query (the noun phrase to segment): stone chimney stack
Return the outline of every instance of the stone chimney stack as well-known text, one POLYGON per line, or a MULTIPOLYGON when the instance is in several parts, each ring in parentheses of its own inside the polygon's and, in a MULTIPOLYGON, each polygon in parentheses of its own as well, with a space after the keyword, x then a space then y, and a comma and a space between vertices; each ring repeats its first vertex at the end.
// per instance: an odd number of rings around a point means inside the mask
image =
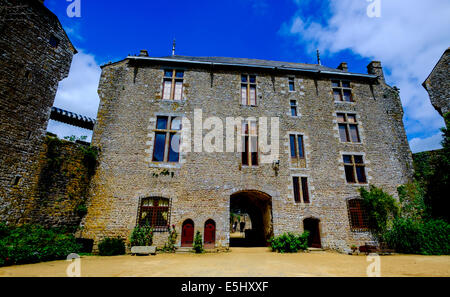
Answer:
POLYGON ((348 72, 348 64, 345 62, 343 62, 336 68, 343 71, 348 72))
POLYGON ((383 69, 380 61, 373 61, 367 66, 368 72, 369 74, 376 75, 378 76, 380 80, 385 81, 383 69))
POLYGON ((148 57, 149 55, 147 50, 143 49, 142 51, 141 49, 139 56, 142 57, 148 57))

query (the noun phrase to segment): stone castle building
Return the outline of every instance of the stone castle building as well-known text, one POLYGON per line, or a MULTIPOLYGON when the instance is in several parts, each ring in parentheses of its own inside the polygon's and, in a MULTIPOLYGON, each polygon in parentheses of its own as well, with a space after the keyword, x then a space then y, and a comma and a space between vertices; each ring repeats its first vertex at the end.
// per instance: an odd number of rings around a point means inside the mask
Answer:
POLYGON ((442 56, 426 80, 423 84, 423 86, 429 94, 430 98, 432 104, 441 116, 450 111, 450 48, 447 48, 442 56))
MULTIPOLYGON (((311 231, 310 246, 341 250, 373 240, 367 230, 367 218, 360 204, 358 188, 376 185, 395 195, 398 186, 409 181, 412 174, 412 158, 402 121, 403 111, 398 92, 386 84, 380 61, 368 64, 368 74, 350 73, 345 62, 335 69, 320 65, 231 58, 174 56, 155 58, 143 50, 139 56, 130 56, 121 61, 103 66, 99 89, 101 101, 92 144, 100 149, 99 165, 92 181, 87 215, 83 221, 82 236, 98 241, 105 237, 128 238, 137 224, 151 224, 155 230, 154 244, 161 246, 167 241, 168 225, 174 225, 178 233, 178 245, 188 247, 192 245, 194 232, 200 231, 207 246, 220 248, 230 246, 230 209, 239 209, 250 216, 252 229, 245 232, 249 244, 263 246, 271 236, 289 232, 311 231), (260 123, 249 119, 233 127, 242 137, 243 150, 230 152, 208 152, 194 141, 207 141, 209 132, 214 128, 207 119, 213 116, 225 122, 228 117, 279 119, 279 158, 263 163, 264 152, 252 145, 260 136, 257 128, 260 123), (200 110, 204 122, 201 134, 181 132, 181 123, 191 123, 193 129, 200 110), (193 144, 187 145, 184 138, 191 138, 193 144), (182 142, 181 153, 176 149, 182 142)), ((217 142, 226 145, 225 136, 217 142)))
POLYGON ((2 0, 0 6, 0 150, 0 220, 14 224, 27 222, 31 217, 30 211, 34 208, 29 205, 34 202, 31 193, 35 184, 39 155, 42 149, 48 121, 59 81, 67 77, 73 56, 77 52, 68 38, 58 19, 44 4, 44 0, 2 0))

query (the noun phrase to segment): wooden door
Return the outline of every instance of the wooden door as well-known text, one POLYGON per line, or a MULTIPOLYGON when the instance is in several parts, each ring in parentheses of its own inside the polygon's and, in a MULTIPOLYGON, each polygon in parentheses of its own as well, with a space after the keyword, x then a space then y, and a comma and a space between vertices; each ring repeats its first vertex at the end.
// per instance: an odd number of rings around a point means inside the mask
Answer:
POLYGON ((215 246, 216 228, 215 223, 213 220, 209 220, 205 223, 204 238, 204 244, 206 248, 214 248, 215 246))
POLYGON ((319 223, 321 222, 317 219, 305 219, 304 222, 304 229, 305 231, 309 231, 310 235, 309 234, 308 246, 311 247, 316 248, 320 248, 322 247, 321 243, 320 232, 319 223))
POLYGON ((181 246, 184 247, 191 247, 193 246, 194 236, 194 224, 192 220, 186 220, 183 224, 182 229, 181 242, 181 246))

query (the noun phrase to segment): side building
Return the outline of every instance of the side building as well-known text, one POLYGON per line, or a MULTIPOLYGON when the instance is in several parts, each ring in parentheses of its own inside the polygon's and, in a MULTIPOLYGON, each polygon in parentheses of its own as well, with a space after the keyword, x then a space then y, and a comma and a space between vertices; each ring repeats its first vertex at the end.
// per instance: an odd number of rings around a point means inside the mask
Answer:
POLYGON ((289 232, 311 231, 311 246, 341 250, 372 240, 367 228, 367 219, 359 199, 358 188, 376 185, 395 195, 398 186, 409 181, 412 175, 412 158, 402 121, 403 111, 398 92, 386 84, 380 62, 369 63, 368 74, 350 73, 345 62, 336 69, 318 65, 235 58, 172 56, 160 58, 149 57, 145 50, 138 56, 130 56, 121 61, 103 66, 99 87, 100 105, 92 144, 100 149, 99 164, 91 185, 91 191, 81 236, 99 241, 106 236, 128 238, 136 224, 150 224, 155 230, 154 244, 162 247, 167 240, 169 226, 174 225, 179 235, 177 245, 184 247, 192 246, 194 232, 201 231, 206 246, 220 248, 240 243, 230 240, 230 213, 237 210, 251 218, 251 229, 245 232, 246 245, 264 246, 271 236, 289 232), (213 129, 226 130, 227 118, 240 118, 245 120, 231 128, 242 141, 242 150, 226 150, 228 140, 224 134, 212 141, 210 133, 213 129), (267 118, 272 144, 279 142, 277 158, 267 161, 267 153, 259 146, 252 146, 260 137, 261 118, 267 118), (206 143, 215 144, 215 149, 207 149, 206 143), (279 138, 273 137, 278 130, 279 138))
POLYGON ((1 137, 0 142, 0 221, 16 224, 25 223, 30 220, 31 215, 29 206, 33 199, 30 194, 35 183, 37 161, 39 154, 42 149, 47 126, 59 81, 67 77, 73 56, 77 52, 68 38, 57 17, 45 6, 43 0, 2 0, 0 16, 0 130, 1 137))

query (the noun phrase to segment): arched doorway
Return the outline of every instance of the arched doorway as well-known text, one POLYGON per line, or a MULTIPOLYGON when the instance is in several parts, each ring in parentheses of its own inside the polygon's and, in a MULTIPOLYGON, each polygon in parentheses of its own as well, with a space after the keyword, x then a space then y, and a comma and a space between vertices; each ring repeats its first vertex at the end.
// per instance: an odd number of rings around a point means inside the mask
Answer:
POLYGON ((241 191, 231 195, 230 200, 230 246, 235 247, 261 247, 268 246, 268 241, 273 235, 272 206, 272 197, 265 193, 253 190, 249 190, 245 191, 241 191), (233 225, 236 223, 236 217, 239 217, 239 226, 237 226, 240 236, 235 236, 236 231, 233 225))
POLYGON ((319 223, 320 225, 320 220, 318 219, 312 218, 308 218, 304 220, 304 229, 305 231, 309 231, 310 235, 309 234, 308 245, 310 247, 316 248, 320 248, 322 247, 321 243, 320 232, 320 228, 319 223))
POLYGON ((216 231, 216 225, 214 221, 212 220, 208 220, 207 222, 206 220, 204 231, 204 244, 205 248, 209 248, 210 249, 215 247, 216 231))
POLYGON ((181 243, 181 247, 191 247, 193 246, 194 236, 194 223, 190 218, 183 223, 182 228, 181 243))

